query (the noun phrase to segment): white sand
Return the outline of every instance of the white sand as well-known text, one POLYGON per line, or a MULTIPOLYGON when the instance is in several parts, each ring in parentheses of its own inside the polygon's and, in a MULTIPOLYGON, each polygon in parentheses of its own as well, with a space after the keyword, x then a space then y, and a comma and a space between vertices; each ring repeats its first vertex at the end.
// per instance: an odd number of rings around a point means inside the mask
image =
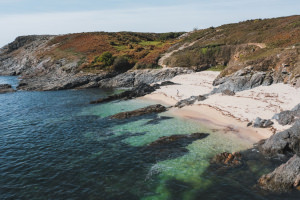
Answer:
MULTIPOLYGON (((181 109, 176 108, 172 109, 175 114, 191 118, 197 118, 200 120, 205 120, 225 126, 230 126, 239 122, 238 129, 244 131, 244 127, 246 127, 247 122, 255 120, 257 116, 266 119, 271 119, 275 114, 285 110, 290 110, 298 104, 300 103, 300 88, 297 89, 289 85, 283 84, 274 84, 270 86, 262 86, 241 92, 237 92, 235 96, 227 96, 220 94, 214 94, 204 101, 196 102, 196 105, 188 106, 181 109), (234 122, 229 118, 234 118, 234 122)), ((172 81, 181 85, 176 85, 166 86, 143 98, 159 101, 165 104, 173 105, 178 101, 194 95, 202 95, 210 93, 214 87, 212 85, 213 80, 217 77, 219 73, 206 71, 207 72, 201 72, 176 76, 170 81, 172 81)), ((269 137, 271 133, 271 129, 261 129, 247 128, 252 130, 252 136, 257 140, 269 137)), ((274 123, 272 131, 280 131, 288 128, 281 126, 273 120, 274 123)))

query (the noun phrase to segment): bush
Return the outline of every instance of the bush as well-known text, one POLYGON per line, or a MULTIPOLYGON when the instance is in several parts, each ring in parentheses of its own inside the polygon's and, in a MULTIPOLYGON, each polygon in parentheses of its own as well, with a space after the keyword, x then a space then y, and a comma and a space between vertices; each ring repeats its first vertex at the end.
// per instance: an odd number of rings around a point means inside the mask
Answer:
POLYGON ((180 36, 186 32, 171 32, 169 33, 162 33, 159 38, 159 40, 166 40, 178 38, 180 36))
POLYGON ((106 65, 107 66, 111 66, 113 63, 115 58, 113 56, 110 52, 104 52, 101 56, 97 56, 94 60, 93 63, 97 63, 101 62, 105 68, 106 65))
POLYGON ((113 63, 112 69, 115 71, 120 72, 124 72, 132 68, 133 66, 129 61, 127 57, 123 56, 120 56, 116 58, 113 63))

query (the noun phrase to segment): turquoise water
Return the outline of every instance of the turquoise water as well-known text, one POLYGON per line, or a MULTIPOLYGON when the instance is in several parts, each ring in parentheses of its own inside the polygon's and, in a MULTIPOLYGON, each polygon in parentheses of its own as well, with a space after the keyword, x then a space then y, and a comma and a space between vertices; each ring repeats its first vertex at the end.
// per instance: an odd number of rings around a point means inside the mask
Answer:
MULTIPOLYGON (((0 199, 130 199, 156 200, 177 199, 279 199, 283 196, 265 193, 253 187, 258 177, 272 168, 268 161, 247 160, 247 166, 233 171, 220 172, 212 170, 209 160, 214 155, 225 151, 232 152, 249 148, 249 144, 229 133, 215 132, 197 122, 172 116, 167 112, 157 115, 150 115, 128 120, 110 120, 108 116, 121 112, 140 108, 155 103, 149 101, 141 100, 119 101, 98 105, 89 105, 90 101, 109 95, 115 92, 110 90, 90 89, 88 90, 76 90, 45 92, 19 92, 0 95, 0 199), (190 134, 195 132, 208 133, 207 137, 177 146, 160 149, 148 145, 162 136, 168 136, 178 134, 190 134)), ((13 77, 0 77, 0 83, 13 83, 17 86, 17 79, 13 77)), ((290 200, 295 198, 294 193, 289 196, 290 200)))

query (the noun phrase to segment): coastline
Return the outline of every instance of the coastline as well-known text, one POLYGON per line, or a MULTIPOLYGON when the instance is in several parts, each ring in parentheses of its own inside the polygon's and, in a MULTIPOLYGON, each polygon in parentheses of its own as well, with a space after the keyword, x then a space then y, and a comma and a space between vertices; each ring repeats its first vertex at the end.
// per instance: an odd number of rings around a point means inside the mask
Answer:
MULTIPOLYGON (((181 108, 170 107, 169 114, 179 117, 197 121, 205 125, 213 130, 219 130, 225 133, 230 132, 252 144, 256 143, 263 139, 267 139, 277 131, 287 130, 291 126, 280 126, 275 120, 271 120, 275 123, 269 128, 255 128, 251 126, 247 127, 248 123, 255 120, 258 116, 264 119, 270 119, 276 114, 282 111, 291 109, 298 104, 297 99, 300 99, 300 90, 285 84, 274 84, 270 86, 262 86, 247 90, 238 92, 233 96, 229 96, 218 93, 211 95, 204 101, 199 101, 192 105, 181 108)), ((192 74, 186 74, 177 76, 170 80, 178 85, 163 86, 154 92, 139 99, 143 99, 153 101, 169 106, 173 106, 179 101, 194 96, 209 94, 214 88, 212 84, 213 80, 219 75, 219 72, 205 71, 192 74)))
MULTIPOLYGON (((271 128, 261 128, 247 127, 247 123, 239 120, 231 116, 227 115, 213 107, 206 105, 190 105, 179 109, 174 107, 169 110, 168 113, 169 115, 190 120, 196 121, 204 125, 211 130, 216 131, 222 132, 225 134, 230 133, 237 137, 242 139, 250 145, 252 145, 263 139, 266 139, 273 135, 273 132, 271 128)), ((164 94, 151 94, 144 97, 140 98, 141 99, 152 101, 166 105, 170 106, 174 106, 176 102, 174 99, 163 95, 164 94)))

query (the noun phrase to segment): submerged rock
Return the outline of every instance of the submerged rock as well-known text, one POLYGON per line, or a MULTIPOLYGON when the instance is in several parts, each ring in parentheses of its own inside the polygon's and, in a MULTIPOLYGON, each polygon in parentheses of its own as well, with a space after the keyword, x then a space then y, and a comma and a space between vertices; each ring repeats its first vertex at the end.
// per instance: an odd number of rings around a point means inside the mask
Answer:
POLYGON ((119 94, 112 95, 105 98, 98 99, 98 100, 90 102, 92 104, 94 104, 108 102, 116 100, 120 100, 121 99, 125 100, 134 98, 144 96, 151 93, 155 91, 155 87, 151 86, 147 84, 141 84, 137 86, 130 90, 123 92, 119 94))
POLYGON ((155 146, 168 145, 180 142, 184 142, 181 140, 193 141, 198 139, 202 139, 208 136, 208 134, 204 133, 192 133, 194 134, 184 135, 176 135, 160 137, 159 139, 149 144, 148 146, 154 147, 155 146))
POLYGON ((163 112, 167 110, 167 108, 159 104, 155 104, 157 105, 146 106, 148 107, 138 109, 133 111, 123 112, 116 114, 110 117, 112 119, 124 119, 139 116, 154 113, 158 113, 163 112))
POLYGON ((237 166, 242 164, 242 160, 241 162, 242 157, 241 153, 237 152, 233 153, 232 154, 227 152, 223 152, 223 153, 217 155, 212 158, 211 163, 217 164, 220 165, 233 166, 237 166))
POLYGON ((281 192, 285 192, 293 188, 296 188, 300 186, 300 158, 298 155, 294 155, 289 161, 275 169, 274 171, 268 174, 264 175, 259 179, 258 184, 260 187, 266 190, 281 192))
POLYGON ((7 84, 0 84, 0 94, 3 93, 7 93, 16 91, 12 88, 12 86, 8 84, 7 84))
POLYGON ((204 96, 200 95, 198 96, 192 96, 186 99, 180 101, 175 104, 175 107, 182 108, 182 107, 194 104, 197 101, 203 101, 207 98, 204 96))
POLYGON ((197 140, 206 138, 209 134, 203 133, 192 133, 194 134, 184 135, 179 135, 165 136, 160 138, 144 147, 142 147, 139 151, 143 153, 143 155, 149 157, 157 162, 163 160, 176 158, 182 156, 190 151, 185 147, 197 140))

